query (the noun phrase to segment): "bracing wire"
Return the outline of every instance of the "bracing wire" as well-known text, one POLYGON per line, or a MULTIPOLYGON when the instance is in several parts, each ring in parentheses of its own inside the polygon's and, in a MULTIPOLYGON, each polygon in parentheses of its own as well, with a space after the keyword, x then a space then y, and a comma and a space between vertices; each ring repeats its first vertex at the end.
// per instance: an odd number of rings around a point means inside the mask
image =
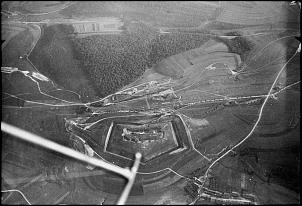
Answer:
POLYGON ((18 138, 38 145, 43 147, 60 153, 71 157, 95 166, 103 168, 121 175, 127 178, 128 182, 123 191, 118 201, 118 205, 124 205, 128 197, 135 179, 142 155, 139 153, 136 154, 134 164, 131 170, 127 168, 122 168, 118 166, 111 164, 99 159, 85 155, 68 147, 63 146, 54 142, 43 138, 39 136, 19 128, 3 122, 1 122, 1 130, 18 138))

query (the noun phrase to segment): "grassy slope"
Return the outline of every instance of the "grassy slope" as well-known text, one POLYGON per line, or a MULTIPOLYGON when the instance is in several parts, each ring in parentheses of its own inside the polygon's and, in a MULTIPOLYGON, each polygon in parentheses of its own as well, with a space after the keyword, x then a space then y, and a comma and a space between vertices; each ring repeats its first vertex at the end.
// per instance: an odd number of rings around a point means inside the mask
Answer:
POLYGON ((72 47, 71 42, 66 35, 71 32, 71 28, 66 26, 60 25, 45 27, 41 38, 38 42, 30 57, 32 61, 40 71, 51 79, 59 85, 66 89, 74 91, 81 94, 84 101, 90 99, 94 99, 96 95, 94 90, 95 90, 90 82, 90 77, 86 75, 86 73, 82 71, 82 69, 78 61, 74 58, 73 54, 74 52, 72 47))

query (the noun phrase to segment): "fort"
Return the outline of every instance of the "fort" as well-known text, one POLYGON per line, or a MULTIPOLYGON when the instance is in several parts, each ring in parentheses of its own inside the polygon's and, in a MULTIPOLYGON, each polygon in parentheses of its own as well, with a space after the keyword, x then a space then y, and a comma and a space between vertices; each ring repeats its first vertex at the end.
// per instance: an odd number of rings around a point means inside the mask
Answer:
POLYGON ((108 146, 105 151, 122 157, 126 157, 132 159, 134 155, 137 150, 143 154, 143 162, 151 159, 168 152, 178 147, 178 143, 174 133, 173 127, 171 122, 166 122, 159 124, 148 124, 147 127, 151 127, 149 129, 143 128, 147 126, 141 125, 141 127, 131 125, 127 124, 114 124, 114 128, 107 138, 111 138, 109 140, 108 146))

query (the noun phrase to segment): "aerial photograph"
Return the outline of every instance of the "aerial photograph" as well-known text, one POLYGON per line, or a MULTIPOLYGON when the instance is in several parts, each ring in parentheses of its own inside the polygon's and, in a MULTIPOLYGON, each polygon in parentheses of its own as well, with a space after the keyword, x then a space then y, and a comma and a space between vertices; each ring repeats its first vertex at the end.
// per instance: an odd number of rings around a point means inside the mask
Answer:
POLYGON ((1 1, 1 69, 2 87, 1 204, 10 205, 214 205, 276 205, 300 204, 300 105, 301 1, 1 1))

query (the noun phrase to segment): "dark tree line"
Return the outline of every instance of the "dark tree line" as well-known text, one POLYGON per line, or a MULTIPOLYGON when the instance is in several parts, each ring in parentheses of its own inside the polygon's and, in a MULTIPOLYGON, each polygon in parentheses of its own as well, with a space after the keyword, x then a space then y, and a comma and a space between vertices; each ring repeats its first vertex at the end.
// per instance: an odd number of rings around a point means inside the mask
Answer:
POLYGON ((233 39, 225 39, 217 37, 215 37, 215 41, 216 40, 223 43, 228 47, 229 51, 230 52, 239 54, 242 60, 242 61, 246 61, 249 53, 253 48, 254 47, 254 43, 244 37, 241 37, 239 33, 235 32, 228 32, 230 33, 225 34, 230 36, 233 35, 237 35, 240 37, 236 37, 233 39))
POLYGON ((192 49, 197 48, 203 45, 209 38, 205 36, 199 34, 183 33, 173 33, 171 34, 165 35, 161 35, 153 41, 152 45, 152 50, 150 54, 149 59, 152 64, 155 64, 164 59, 170 56, 192 49))

